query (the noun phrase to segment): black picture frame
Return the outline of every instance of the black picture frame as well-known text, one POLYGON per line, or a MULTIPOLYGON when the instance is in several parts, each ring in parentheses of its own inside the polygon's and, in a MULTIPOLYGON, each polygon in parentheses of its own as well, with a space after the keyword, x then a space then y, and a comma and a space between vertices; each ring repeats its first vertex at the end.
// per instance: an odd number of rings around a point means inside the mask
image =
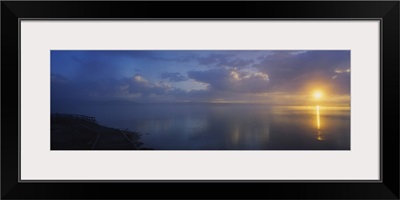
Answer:
POLYGON ((126 1, 62 1, 58 2, 46 1, 1 1, 1 71, 2 95, 1 102, 2 106, 1 141, 1 199, 112 199, 162 199, 172 198, 177 199, 226 198, 230 199, 237 198, 248 199, 252 198, 271 199, 399 199, 399 13, 400 3, 396 1, 355 1, 351 2, 341 1, 280 1, 259 1, 249 2, 229 1, 212 2, 208 1, 198 2, 186 2, 180 1, 172 2, 162 1, 158 2, 150 1, 146 2, 126 1), (172 19, 187 20, 244 19, 248 20, 289 19, 307 19, 311 20, 328 19, 342 20, 355 19, 381 19, 381 111, 381 181, 359 181, 355 182, 337 181, 333 182, 315 181, 301 181, 291 182, 285 181, 263 182, 240 181, 236 182, 220 181, 150 182, 65 182, 19 182, 19 133, 20 97, 19 62, 19 27, 20 19, 172 19))

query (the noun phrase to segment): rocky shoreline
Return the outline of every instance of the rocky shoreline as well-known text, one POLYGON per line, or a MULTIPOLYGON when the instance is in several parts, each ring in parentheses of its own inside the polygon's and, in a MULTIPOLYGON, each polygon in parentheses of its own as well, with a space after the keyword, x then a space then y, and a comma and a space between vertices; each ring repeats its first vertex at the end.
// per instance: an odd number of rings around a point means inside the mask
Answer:
POLYGON ((99 124, 94 117, 82 115, 66 114, 55 113, 51 115, 51 150, 150 150, 150 148, 142 147, 143 143, 139 142, 141 134, 138 132, 117 129, 104 126, 99 124))

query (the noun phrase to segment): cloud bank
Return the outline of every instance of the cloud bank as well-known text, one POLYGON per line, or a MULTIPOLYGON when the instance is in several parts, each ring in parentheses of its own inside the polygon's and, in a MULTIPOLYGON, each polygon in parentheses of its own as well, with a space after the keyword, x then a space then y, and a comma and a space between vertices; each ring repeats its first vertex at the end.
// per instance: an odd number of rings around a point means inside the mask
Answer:
POLYGON ((279 95, 283 101, 289 102, 296 100, 296 95, 298 101, 314 89, 322 89, 331 95, 333 99, 340 97, 350 96, 350 51, 346 50, 324 51, 271 51, 267 50, 253 51, 208 51, 204 50, 192 51, 165 51, 150 50, 152 51, 51 51, 51 93, 52 103, 57 103, 69 101, 111 101, 152 102, 275 102, 279 95))

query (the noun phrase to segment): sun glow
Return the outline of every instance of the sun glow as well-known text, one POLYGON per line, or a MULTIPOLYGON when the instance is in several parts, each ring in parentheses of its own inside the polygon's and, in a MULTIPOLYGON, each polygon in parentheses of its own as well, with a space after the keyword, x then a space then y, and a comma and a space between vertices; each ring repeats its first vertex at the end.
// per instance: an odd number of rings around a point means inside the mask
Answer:
POLYGON ((315 99, 320 99, 322 97, 322 93, 320 91, 316 91, 316 93, 315 91, 313 95, 315 99))

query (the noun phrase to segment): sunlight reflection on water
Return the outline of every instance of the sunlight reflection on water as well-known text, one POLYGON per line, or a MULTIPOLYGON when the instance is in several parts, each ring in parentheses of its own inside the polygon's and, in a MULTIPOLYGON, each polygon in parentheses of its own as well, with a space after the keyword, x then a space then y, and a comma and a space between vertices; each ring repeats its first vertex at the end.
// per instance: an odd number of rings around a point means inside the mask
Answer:
POLYGON ((225 104, 180 104, 169 105, 160 105, 111 106, 106 108, 86 107, 85 114, 96 116, 97 120, 106 125, 123 129, 127 128, 143 133, 142 140, 144 146, 160 150, 350 150, 350 107, 298 106, 280 106, 272 107, 265 105, 225 104))

